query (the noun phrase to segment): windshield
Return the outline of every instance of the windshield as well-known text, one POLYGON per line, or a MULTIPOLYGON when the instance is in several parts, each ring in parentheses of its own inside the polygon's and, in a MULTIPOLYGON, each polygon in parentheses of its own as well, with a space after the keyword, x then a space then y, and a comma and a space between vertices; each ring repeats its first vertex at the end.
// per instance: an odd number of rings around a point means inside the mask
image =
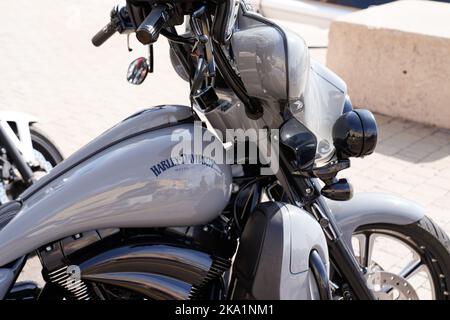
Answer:
POLYGON ((317 143, 316 164, 319 165, 329 160, 334 154, 335 149, 333 144, 332 131, 333 126, 337 119, 342 115, 346 94, 346 88, 345 83, 341 80, 328 69, 313 61, 312 62, 309 75, 303 96, 301 108, 291 108, 292 114, 316 135, 317 143))
POLYGON ((294 116, 316 135, 317 142, 316 164, 328 161, 334 154, 334 149, 332 137, 332 129, 335 122, 342 113, 346 94, 345 84, 336 75, 326 68, 311 60, 307 46, 302 38, 296 34, 258 16, 245 13, 239 17, 238 26, 232 38, 232 46, 235 60, 241 77, 249 95, 259 99, 265 109, 272 108, 282 111, 287 107, 294 116))

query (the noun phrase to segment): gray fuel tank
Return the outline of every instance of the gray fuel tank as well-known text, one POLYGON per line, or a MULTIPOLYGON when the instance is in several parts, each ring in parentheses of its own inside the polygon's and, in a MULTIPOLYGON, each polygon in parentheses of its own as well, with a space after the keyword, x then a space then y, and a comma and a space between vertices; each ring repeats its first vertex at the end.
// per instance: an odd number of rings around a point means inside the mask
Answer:
MULTIPOLYGON (((229 201, 232 180, 230 166, 217 163, 211 159, 192 153, 185 153, 177 159, 173 157, 172 150, 180 142, 174 139, 174 135, 188 137, 188 144, 193 145, 194 123, 187 119, 192 115, 188 107, 174 106, 167 106, 136 114, 108 131, 58 166, 46 177, 22 195, 23 205, 20 211, 0 232, 0 266, 5 264, 41 246, 64 237, 88 230, 115 227, 123 228, 185 226, 204 224, 216 218, 222 211, 229 201)), ((201 132, 207 129, 200 128, 201 132)))

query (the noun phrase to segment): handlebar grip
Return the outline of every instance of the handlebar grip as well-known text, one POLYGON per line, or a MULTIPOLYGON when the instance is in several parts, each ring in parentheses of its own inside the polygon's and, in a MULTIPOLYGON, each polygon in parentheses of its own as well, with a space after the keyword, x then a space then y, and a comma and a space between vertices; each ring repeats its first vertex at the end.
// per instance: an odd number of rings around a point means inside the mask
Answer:
POLYGON ((98 47, 100 46, 113 35, 114 35, 117 30, 116 29, 116 25, 111 21, 103 28, 92 38, 92 42, 94 46, 98 47))
POLYGON ((156 42, 163 27, 166 21, 167 17, 167 6, 157 6, 153 7, 150 13, 137 29, 136 32, 136 37, 142 44, 147 45, 152 44, 156 42))

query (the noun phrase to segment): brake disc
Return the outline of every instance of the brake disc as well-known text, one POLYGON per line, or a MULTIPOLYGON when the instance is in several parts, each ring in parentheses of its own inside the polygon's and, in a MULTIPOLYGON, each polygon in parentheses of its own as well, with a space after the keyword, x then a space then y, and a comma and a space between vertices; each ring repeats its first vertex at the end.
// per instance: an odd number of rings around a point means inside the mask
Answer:
POLYGON ((400 276, 393 273, 388 272, 384 271, 374 271, 367 274, 366 275, 367 282, 369 286, 373 291, 376 297, 380 300, 418 300, 418 297, 416 291, 408 281, 400 276))

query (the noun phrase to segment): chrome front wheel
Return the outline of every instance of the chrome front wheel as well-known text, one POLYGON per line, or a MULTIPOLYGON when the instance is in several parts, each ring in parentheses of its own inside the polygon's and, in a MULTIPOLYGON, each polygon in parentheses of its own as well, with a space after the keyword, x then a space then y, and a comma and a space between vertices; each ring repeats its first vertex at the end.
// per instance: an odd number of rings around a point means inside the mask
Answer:
POLYGON ((450 240, 443 230, 429 218, 425 217, 417 223, 402 226, 386 224, 360 226, 354 234, 352 240, 352 245, 356 258, 364 269, 368 285, 374 292, 378 299, 389 300, 415 300, 419 299, 434 300, 444 300, 449 299, 450 276, 450 240))

